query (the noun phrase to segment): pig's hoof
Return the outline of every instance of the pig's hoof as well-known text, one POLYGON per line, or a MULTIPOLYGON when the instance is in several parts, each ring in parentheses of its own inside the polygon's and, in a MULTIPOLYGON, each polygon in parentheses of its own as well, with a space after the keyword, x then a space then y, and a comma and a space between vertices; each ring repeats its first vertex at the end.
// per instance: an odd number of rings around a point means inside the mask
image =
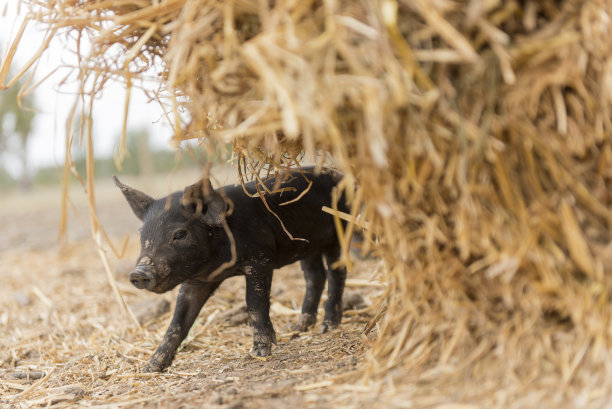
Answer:
POLYGON ((316 323, 316 315, 314 314, 307 313, 303 313, 300 318, 298 322, 293 328, 296 331, 304 332, 306 331, 312 326, 316 323))
POLYGON ((147 363, 142 370, 143 373, 149 373, 162 372, 164 368, 157 364, 149 362, 150 363, 147 363))
POLYGON ((260 357, 265 357, 270 355, 271 351, 271 343, 266 344, 264 343, 255 343, 253 346, 252 350, 252 354, 255 356, 260 357))
POLYGON ((168 362, 163 360, 155 359, 155 357, 153 357, 145 366, 142 370, 143 373, 150 373, 161 372, 165 369, 170 366, 172 361, 168 362))
POLYGON ((335 322, 330 320, 324 320, 322 324, 322 332, 325 333, 329 330, 338 328, 339 324, 339 322, 335 322))

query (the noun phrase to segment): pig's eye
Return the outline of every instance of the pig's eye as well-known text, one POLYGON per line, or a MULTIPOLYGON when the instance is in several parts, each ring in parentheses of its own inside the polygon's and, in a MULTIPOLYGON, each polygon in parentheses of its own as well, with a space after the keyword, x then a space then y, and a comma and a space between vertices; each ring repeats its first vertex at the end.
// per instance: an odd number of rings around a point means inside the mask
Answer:
POLYGON ((186 238, 187 234, 186 230, 179 230, 175 232, 173 236, 173 240, 181 240, 186 238))

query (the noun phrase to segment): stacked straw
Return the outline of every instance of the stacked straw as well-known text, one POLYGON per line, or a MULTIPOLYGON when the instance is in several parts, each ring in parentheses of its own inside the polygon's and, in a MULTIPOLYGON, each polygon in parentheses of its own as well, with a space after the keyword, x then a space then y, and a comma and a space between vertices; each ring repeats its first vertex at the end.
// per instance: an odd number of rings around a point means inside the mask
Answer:
POLYGON ((175 124, 176 140, 197 138, 210 148, 232 141, 241 169, 253 174, 269 163, 279 168, 295 165, 304 154, 322 165, 328 152, 345 175, 344 187, 354 194, 354 214, 360 209, 387 267, 390 290, 366 374, 388 375, 401 386, 384 393, 391 402, 405 402, 427 395, 430 405, 452 401, 475 402, 503 407, 550 406, 584 406, 604 404, 612 391, 610 300, 612 267, 610 189, 612 174, 612 3, 606 0, 480 1, 309 0, 297 1, 129 0, 97 1, 56 0, 43 3, 31 1, 32 17, 48 25, 53 35, 69 32, 91 37, 92 53, 83 57, 82 74, 102 81, 111 76, 135 79, 156 61, 163 63, 160 87, 167 95, 168 117, 175 124))

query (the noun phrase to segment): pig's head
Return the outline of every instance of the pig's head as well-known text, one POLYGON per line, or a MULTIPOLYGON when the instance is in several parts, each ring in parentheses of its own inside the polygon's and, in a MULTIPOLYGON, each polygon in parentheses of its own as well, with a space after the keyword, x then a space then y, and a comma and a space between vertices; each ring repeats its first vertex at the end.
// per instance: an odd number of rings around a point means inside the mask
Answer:
POLYGON ((129 277, 132 284, 138 288, 160 293, 170 290, 187 279, 205 279, 212 268, 212 244, 211 240, 214 230, 222 226, 225 213, 225 202, 222 196, 213 189, 209 180, 201 180, 195 184, 187 187, 182 194, 179 192, 162 199, 156 200, 144 193, 123 184, 114 176, 115 185, 120 188, 136 216, 144 222, 141 231, 141 251, 136 267, 129 277))

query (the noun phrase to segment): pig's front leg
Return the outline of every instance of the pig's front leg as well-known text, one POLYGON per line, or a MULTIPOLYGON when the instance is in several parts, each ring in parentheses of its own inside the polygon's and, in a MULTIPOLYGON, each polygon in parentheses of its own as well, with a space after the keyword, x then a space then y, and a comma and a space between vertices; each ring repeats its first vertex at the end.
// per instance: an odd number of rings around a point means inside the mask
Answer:
POLYGON ((271 350, 271 344, 276 342, 276 335, 269 316, 270 304, 270 291, 272 280, 272 270, 266 269, 249 268, 246 273, 246 302, 253 329, 253 337, 254 339, 252 351, 255 356, 266 356, 270 354, 271 350))
POLYGON ((190 329, 204 304, 218 287, 221 282, 185 282, 180 288, 173 318, 160 345, 155 352, 148 363, 143 369, 143 372, 159 372, 170 366, 174 358, 176 352, 181 343, 186 337, 190 329))

